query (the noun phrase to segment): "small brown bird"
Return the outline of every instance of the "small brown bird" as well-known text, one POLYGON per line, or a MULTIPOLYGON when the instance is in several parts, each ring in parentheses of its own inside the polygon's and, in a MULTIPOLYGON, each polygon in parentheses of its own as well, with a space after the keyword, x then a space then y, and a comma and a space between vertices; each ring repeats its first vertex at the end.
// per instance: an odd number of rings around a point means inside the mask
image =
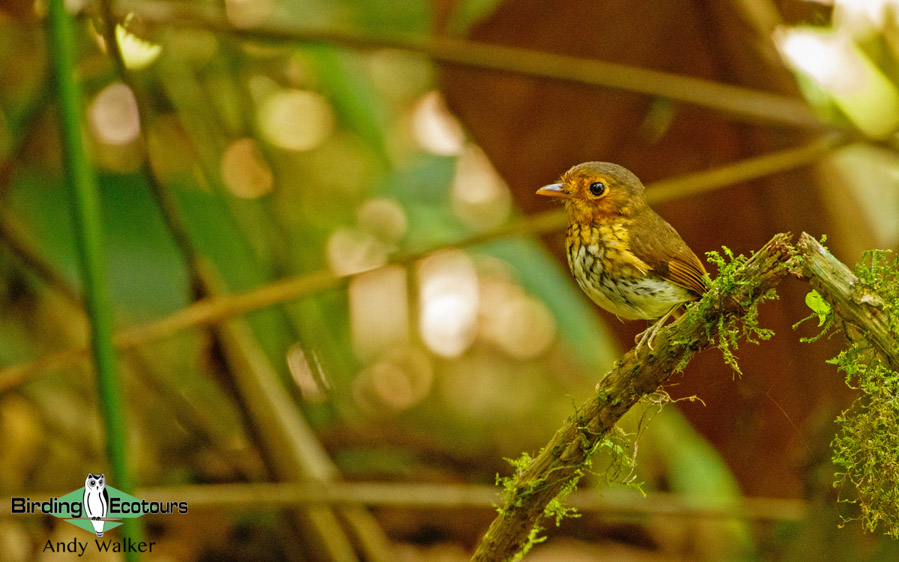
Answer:
POLYGON ((681 305, 699 298, 707 289, 704 266, 671 225, 651 209, 646 202, 644 186, 634 174, 619 165, 602 162, 587 162, 572 167, 555 183, 540 188, 536 194, 563 198, 569 218, 566 241, 569 266, 580 287, 597 305, 623 319, 661 319, 643 334, 638 346, 647 341, 651 344, 656 332, 681 305))

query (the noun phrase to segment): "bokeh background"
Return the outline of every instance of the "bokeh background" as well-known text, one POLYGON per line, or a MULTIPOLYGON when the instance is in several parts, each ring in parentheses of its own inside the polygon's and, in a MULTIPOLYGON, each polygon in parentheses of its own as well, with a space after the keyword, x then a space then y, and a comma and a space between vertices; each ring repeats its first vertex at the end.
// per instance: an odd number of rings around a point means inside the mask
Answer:
MULTIPOLYGON (((533 193, 577 162, 600 159, 626 165, 647 183, 649 198, 699 255, 722 247, 749 254, 779 231, 827 235, 829 249, 850 265, 868 248, 894 248, 899 240, 899 3, 894 0, 560 1, 514 0, 228 0, 204 2, 103 2, 67 1, 77 29, 77 78, 84 92, 84 135, 100 186, 108 265, 105 281, 113 299, 129 455, 139 498, 189 500, 189 515, 141 518, 157 559, 270 559, 465 560, 494 515, 495 477, 512 471, 506 460, 540 448, 645 325, 619 322, 580 295, 563 262, 562 211, 533 193), (122 56, 107 51, 110 13, 122 56)), ((700 355, 665 387, 676 403, 643 407, 621 425, 634 439, 635 466, 608 473, 602 454, 572 500, 583 516, 547 528, 548 539, 527 555, 530 560, 823 560, 896 559, 899 545, 853 523, 852 490, 834 490, 829 448, 835 418, 855 397, 828 360, 842 342, 799 343, 815 331, 805 304, 806 284, 788 280, 762 309, 761 324, 777 332, 771 341, 738 349, 742 377, 726 367, 715 349, 700 355)), ((86 472, 105 472, 112 487, 93 369, 84 351, 88 334, 60 137, 60 111, 50 71, 44 1, 16 0, 0 5, 0 496, 49 497, 80 487, 86 472)), ((13 516, 0 511, 0 559, 38 558, 47 540, 70 540, 74 528, 47 516, 13 516)))

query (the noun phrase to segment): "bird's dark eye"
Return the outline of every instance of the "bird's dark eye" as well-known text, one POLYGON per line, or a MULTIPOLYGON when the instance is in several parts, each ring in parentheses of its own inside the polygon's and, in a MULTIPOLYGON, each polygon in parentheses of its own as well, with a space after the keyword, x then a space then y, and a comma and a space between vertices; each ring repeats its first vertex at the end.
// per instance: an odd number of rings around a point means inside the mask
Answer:
POLYGON ((590 184, 589 189, 591 194, 597 197, 601 195, 606 191, 606 185, 602 182, 595 182, 590 184))

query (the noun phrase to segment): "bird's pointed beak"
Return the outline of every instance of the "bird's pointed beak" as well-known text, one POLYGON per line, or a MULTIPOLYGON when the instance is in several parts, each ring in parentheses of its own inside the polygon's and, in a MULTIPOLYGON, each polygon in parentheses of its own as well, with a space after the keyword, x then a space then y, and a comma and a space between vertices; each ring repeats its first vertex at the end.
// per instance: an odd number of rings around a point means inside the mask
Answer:
POLYGON ((565 184, 561 183, 554 183, 541 187, 536 193, 540 195, 551 197, 560 197, 567 198, 572 195, 565 188, 565 184))

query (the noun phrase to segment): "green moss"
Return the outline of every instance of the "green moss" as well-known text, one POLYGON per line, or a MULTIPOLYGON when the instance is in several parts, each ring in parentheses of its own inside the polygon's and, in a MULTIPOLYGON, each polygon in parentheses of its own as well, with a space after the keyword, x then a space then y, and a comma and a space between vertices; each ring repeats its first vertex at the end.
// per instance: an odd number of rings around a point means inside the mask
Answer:
MULTIPOLYGON (((841 488, 841 501, 857 504, 862 525, 870 531, 880 530, 895 538, 899 538, 899 373, 891 369, 875 349, 866 334, 846 334, 850 341, 849 347, 829 361, 845 374, 847 385, 861 392, 853 404, 837 418, 838 432, 831 444, 835 469, 835 487, 841 488)), ((899 260, 891 259, 890 252, 875 250, 864 253, 862 262, 854 269, 859 282, 855 289, 860 301, 875 304, 884 314, 893 335, 899 332, 899 260)), ((836 324, 829 317, 819 337, 836 324)), ((895 342, 891 353, 895 356, 897 350, 895 342)))
MULTIPOLYGON (((544 517, 553 521, 558 527, 564 519, 580 517, 576 509, 566 505, 567 497, 574 491, 583 476, 593 473, 592 469, 594 455, 600 451, 605 453, 610 462, 603 473, 608 483, 618 482, 635 488, 643 492, 634 476, 636 448, 634 444, 633 437, 617 426, 600 438, 588 429, 582 419, 580 426, 579 439, 583 461, 573 466, 558 467, 539 478, 522 483, 522 477, 530 467, 534 459, 531 455, 525 452, 516 459, 506 459, 513 468, 513 474, 505 478, 497 474, 496 483, 502 487, 503 506, 497 508, 499 514, 507 515, 510 509, 522 507, 524 498, 543 488, 555 470, 567 469, 571 470, 561 490, 546 506, 543 513, 544 517)), ((514 559, 519 559, 535 545, 546 539, 541 534, 544 529, 539 524, 530 530, 526 544, 514 559)))
POLYGON ((717 331, 714 333, 707 329, 707 335, 713 338, 725 361, 736 373, 742 375, 734 351, 738 349, 741 339, 756 344, 769 339, 774 335, 773 330, 760 327, 758 321, 758 306, 765 301, 779 298, 773 287, 759 296, 752 298, 757 287, 750 284, 760 282, 754 279, 738 280, 737 272, 744 267, 748 259, 741 254, 736 256, 727 246, 722 246, 723 256, 717 251, 707 252, 708 261, 718 267, 718 277, 714 280, 713 290, 717 290, 724 297, 737 295, 738 290, 748 296, 739 304, 745 308, 740 320, 723 315, 718 316, 717 331))
POLYGON ((512 475, 507 477, 496 475, 496 484, 502 488, 502 492, 503 506, 496 508, 500 514, 504 514, 506 509, 511 508, 520 507, 522 503, 523 498, 533 492, 535 486, 539 485, 543 480, 535 481, 530 483, 526 490, 522 490, 519 485, 519 478, 530 465, 534 459, 526 451, 516 459, 505 458, 514 469, 512 475))
MULTIPOLYGON (((868 531, 878 530, 899 539, 899 374, 886 363, 867 335, 836 320, 837 315, 829 304, 815 297, 814 291, 805 300, 813 313, 796 324, 794 328, 810 319, 818 318, 819 334, 801 339, 810 343, 842 329, 850 345, 827 363, 835 365, 845 375, 846 385, 860 392, 854 403, 835 420, 839 430, 831 443, 835 473, 834 486, 840 489, 841 501, 854 504, 859 508, 857 518, 868 531)), ((899 333, 899 261, 888 251, 872 250, 866 252, 854 271, 858 281, 853 288, 855 302, 871 304, 880 310, 893 335, 899 333)), ((890 352, 894 358, 899 354, 895 341, 890 352)))
POLYGON ((636 464, 634 452, 635 448, 632 436, 616 425, 597 443, 595 451, 603 455, 609 461, 602 473, 607 484, 618 483, 628 484, 632 479, 636 464))
POLYGON ((731 250, 726 246, 722 246, 723 256, 718 252, 713 250, 706 252, 707 260, 711 264, 715 265, 718 271, 718 278, 714 281, 721 289, 724 293, 732 293, 736 283, 734 279, 734 272, 747 261, 743 255, 735 256, 731 250))
POLYGON ((511 560, 516 561, 521 560, 535 545, 545 541, 547 537, 541 536, 541 532, 545 529, 539 525, 534 525, 530 531, 526 542, 522 548, 511 560))
MULTIPOLYGON (((497 508, 500 515, 506 515, 509 509, 521 507, 523 503, 523 499, 541 488, 546 483, 548 475, 530 481, 523 485, 520 481, 522 476, 534 460, 526 451, 516 459, 506 459, 514 469, 513 475, 508 477, 496 476, 496 484, 502 487, 503 506, 497 508)), ((577 484, 584 472, 579 467, 565 485, 559 494, 549 502, 544 510, 544 517, 554 520, 556 525, 560 525, 562 520, 567 517, 580 517, 575 508, 565 507, 565 501, 568 495, 576 488, 577 484)), ((543 541, 547 538, 541 535, 543 527, 539 525, 535 525, 529 532, 527 540, 513 560, 519 560, 535 545, 543 541)), ((589 464, 589 457, 585 464, 589 464)))
POLYGON ((581 517, 575 508, 566 506, 566 501, 571 492, 575 490, 580 479, 581 475, 577 476, 569 480, 559 494, 549 502, 544 510, 544 516, 549 519, 554 519, 556 527, 560 525, 563 519, 581 517))

